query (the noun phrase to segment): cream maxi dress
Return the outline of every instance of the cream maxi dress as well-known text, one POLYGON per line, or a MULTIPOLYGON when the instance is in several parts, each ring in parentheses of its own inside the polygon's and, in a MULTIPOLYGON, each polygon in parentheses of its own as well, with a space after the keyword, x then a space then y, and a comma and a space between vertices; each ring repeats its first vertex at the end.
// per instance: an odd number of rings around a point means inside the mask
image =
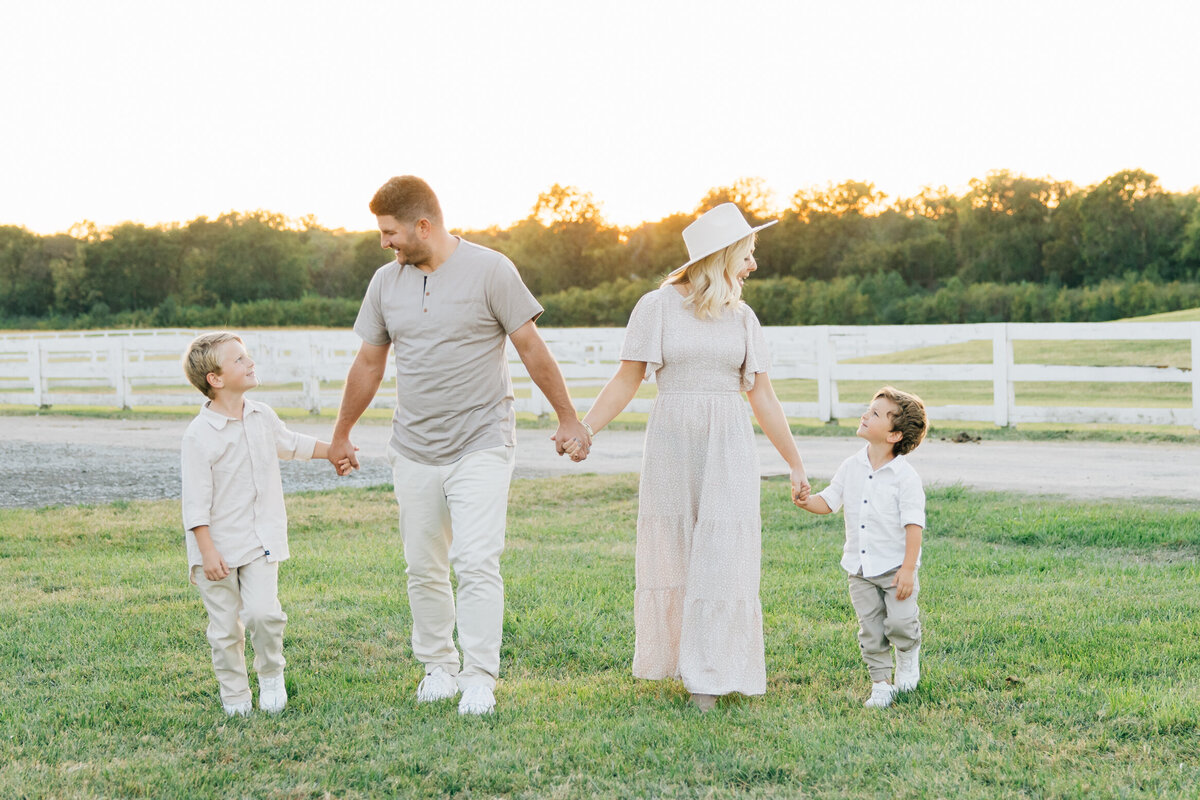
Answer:
POLYGON ((753 387, 756 373, 767 371, 767 351, 760 324, 751 309, 742 303, 715 319, 699 320, 673 285, 643 295, 630 317, 620 359, 646 362, 646 379, 654 375, 659 392, 647 424, 637 525, 634 676, 647 679, 680 678, 689 692, 719 695, 736 692, 754 696, 765 692, 765 661, 759 593, 761 544, 760 473, 749 410, 741 394, 753 387))

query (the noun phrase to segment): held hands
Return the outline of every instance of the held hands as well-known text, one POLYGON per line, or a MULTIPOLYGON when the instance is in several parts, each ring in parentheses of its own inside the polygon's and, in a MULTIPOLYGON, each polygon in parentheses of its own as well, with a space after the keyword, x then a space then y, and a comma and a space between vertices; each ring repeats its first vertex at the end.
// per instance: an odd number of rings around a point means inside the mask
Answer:
POLYGON ((915 568, 902 566, 898 570, 891 585, 897 588, 896 596, 897 600, 906 600, 912 593, 914 588, 915 578, 915 568))
POLYGON ((803 508, 810 495, 811 487, 804 470, 800 468, 792 470, 790 475, 791 485, 792 500, 795 505, 803 508))
POLYGON ((591 442, 591 437, 583 423, 578 420, 568 420, 560 424, 556 433, 550 438, 554 441, 558 456, 567 455, 576 463, 585 460, 590 450, 591 442))
POLYGON ((359 448, 351 443, 349 439, 341 440, 334 439, 328 447, 326 458, 335 468, 336 472, 339 476, 348 475, 360 466, 356 454, 359 448))

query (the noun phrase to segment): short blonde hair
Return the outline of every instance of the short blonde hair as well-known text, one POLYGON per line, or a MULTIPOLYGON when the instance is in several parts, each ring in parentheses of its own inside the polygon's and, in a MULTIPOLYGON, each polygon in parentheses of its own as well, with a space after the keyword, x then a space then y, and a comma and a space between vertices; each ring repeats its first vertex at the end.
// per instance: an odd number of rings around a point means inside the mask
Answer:
POLYGON ((189 381, 199 390, 211 399, 215 396, 213 388, 207 381, 208 373, 222 374, 217 352, 221 344, 231 341, 236 341, 244 343, 240 336, 227 332, 215 332, 200 335, 191 342, 183 358, 183 370, 189 381))
POLYGON ((741 286, 737 280, 737 274, 742 268, 745 259, 753 252, 756 235, 752 234, 714 253, 702 258, 681 271, 667 277, 660 286, 689 282, 693 288, 687 299, 697 317, 702 319, 720 316, 724 309, 738 304, 741 299, 741 286))
POLYGON ((893 454, 904 455, 915 449, 922 441, 928 430, 928 424, 924 403, 917 395, 902 391, 890 386, 884 386, 876 393, 873 399, 885 398, 900 409, 890 417, 893 431, 899 431, 902 435, 900 440, 893 445, 893 454))

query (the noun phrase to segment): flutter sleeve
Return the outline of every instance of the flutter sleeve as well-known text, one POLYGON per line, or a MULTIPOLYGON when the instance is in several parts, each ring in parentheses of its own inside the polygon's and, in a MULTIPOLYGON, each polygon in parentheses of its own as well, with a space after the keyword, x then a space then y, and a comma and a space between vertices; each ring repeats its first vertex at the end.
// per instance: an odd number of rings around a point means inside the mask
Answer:
POLYGON ((624 341, 620 353, 621 360, 642 362, 646 364, 644 379, 648 380, 659 369, 663 366, 662 355, 663 317, 662 298, 658 292, 650 292, 640 299, 632 312, 626 328, 624 341))
POLYGON ((752 309, 744 304, 738 309, 742 312, 746 349, 741 371, 741 391, 748 392, 754 388, 756 373, 765 372, 769 369, 769 353, 762 327, 752 309))

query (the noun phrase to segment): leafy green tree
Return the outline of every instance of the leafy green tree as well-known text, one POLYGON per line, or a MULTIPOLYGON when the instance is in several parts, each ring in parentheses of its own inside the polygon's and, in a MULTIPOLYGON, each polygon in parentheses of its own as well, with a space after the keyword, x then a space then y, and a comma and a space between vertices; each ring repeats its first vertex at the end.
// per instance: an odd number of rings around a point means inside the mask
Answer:
POLYGON ((593 196, 574 187, 555 184, 548 190, 540 194, 528 217, 512 227, 498 248, 514 261, 533 294, 559 291, 575 286, 588 288, 613 279, 622 273, 620 230, 607 225, 593 196))
POLYGON ((774 194, 761 177, 741 177, 728 186, 714 187, 707 192, 695 209, 697 216, 721 204, 729 202, 735 204, 743 213, 753 227, 775 217, 774 194))
POLYGON ((0 316, 42 316, 50 311, 54 299, 52 273, 40 237, 22 228, 13 226, 0 226, 0 316))
POLYGON ((1178 260, 1179 243, 1187 222, 1187 213, 1160 185, 1156 176, 1139 169, 1117 172, 1087 192, 1080 209, 1082 219, 1081 252, 1085 282, 1092 283, 1107 277, 1118 277, 1128 272, 1163 279, 1179 277, 1183 271, 1178 260))
POLYGON ((961 265, 959 273, 967 283, 982 281, 1014 282, 1042 280, 1044 263, 1043 247, 1052 235, 1051 210, 1073 190, 1070 185, 1013 174, 1005 169, 988 173, 984 179, 972 179, 969 192, 962 199, 958 216, 958 255, 961 265))
POLYGON ((244 302, 262 299, 288 299, 301 297, 310 286, 302 244, 299 233, 289 229, 288 221, 280 215, 261 211, 248 214, 228 213, 211 222, 204 216, 191 221, 182 233, 185 278, 183 294, 187 302, 218 303, 244 302))
POLYGON ((86 246, 84 257, 84 283, 91 301, 113 311, 154 308, 177 290, 181 264, 179 231, 127 222, 110 229, 86 246))

